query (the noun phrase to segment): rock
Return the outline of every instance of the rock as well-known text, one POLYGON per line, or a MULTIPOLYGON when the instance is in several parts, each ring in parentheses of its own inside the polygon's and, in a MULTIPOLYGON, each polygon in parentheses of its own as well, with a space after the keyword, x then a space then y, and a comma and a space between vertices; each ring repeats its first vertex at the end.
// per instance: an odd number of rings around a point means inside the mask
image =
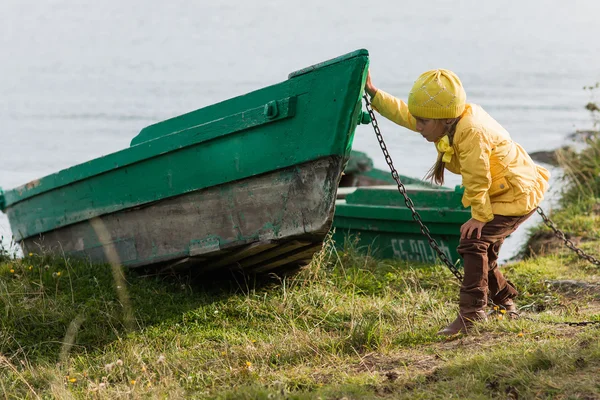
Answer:
POLYGON ((556 150, 551 150, 553 151, 541 151, 533 152, 529 153, 530 157, 535 161, 547 164, 554 166, 559 166, 557 158, 556 150))
POLYGON ((596 290, 600 289, 600 284, 574 280, 547 280, 546 282, 552 286, 564 289, 577 289, 592 290, 596 290))
MULTIPOLYGON (((525 248, 523 256, 525 258, 540 256, 548 254, 556 254, 562 251, 565 246, 564 242, 556 236, 553 232, 547 231, 539 231, 532 235, 529 239, 525 248)), ((567 238, 573 242, 576 247, 582 242, 582 237, 576 237, 566 233, 567 238)))
POLYGON ((584 141, 589 140, 596 137, 600 134, 600 132, 596 130, 576 130, 576 131, 568 135, 569 140, 580 141, 584 141))
POLYGON ((574 149, 569 146, 564 146, 560 148, 555 150, 534 152, 528 153, 533 160, 544 163, 554 166, 560 166, 560 160, 565 158, 565 154, 574 153, 574 149))

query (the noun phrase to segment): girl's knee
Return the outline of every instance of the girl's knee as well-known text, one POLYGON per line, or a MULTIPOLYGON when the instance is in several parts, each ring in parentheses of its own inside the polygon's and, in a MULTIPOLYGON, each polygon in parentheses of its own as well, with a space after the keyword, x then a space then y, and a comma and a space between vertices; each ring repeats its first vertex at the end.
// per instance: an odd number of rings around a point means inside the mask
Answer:
POLYGON ((490 244, 485 241, 481 239, 461 239, 457 248, 459 254, 476 253, 487 253, 490 244))

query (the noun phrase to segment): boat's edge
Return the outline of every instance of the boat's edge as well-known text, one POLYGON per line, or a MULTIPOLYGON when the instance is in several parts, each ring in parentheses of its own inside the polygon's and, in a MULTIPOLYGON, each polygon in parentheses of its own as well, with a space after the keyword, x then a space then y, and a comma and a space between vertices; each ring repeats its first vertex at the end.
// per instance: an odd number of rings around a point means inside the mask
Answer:
POLYGON ((357 57, 364 56, 369 57, 369 52, 365 49, 358 49, 358 50, 348 53, 344 55, 312 65, 298 70, 290 73, 288 76, 288 79, 292 79, 314 71, 346 60, 357 57))
POLYGON ((303 165, 290 167, 288 173, 273 171, 257 179, 253 177, 241 182, 214 187, 141 207, 137 207, 62 228, 52 232, 27 238, 21 242, 26 252, 44 254, 59 249, 68 256, 88 258, 94 262, 112 262, 130 267, 146 267, 153 265, 168 267, 196 266, 201 270, 235 268, 244 262, 250 271, 263 273, 306 261, 319 249, 333 222, 337 186, 345 160, 338 156, 329 156, 303 165), (225 209, 222 216, 210 212, 213 208, 223 210, 223 204, 230 206, 230 210, 225 209), (175 244, 164 247, 164 252, 158 242, 172 240, 175 244), (272 183, 279 185, 278 196, 272 196, 272 183), (174 252, 174 246, 182 244, 186 247, 174 252), (260 202, 261 192, 270 203, 260 202), (239 236, 238 230, 246 235, 239 236), (272 206, 284 202, 278 207, 272 206))

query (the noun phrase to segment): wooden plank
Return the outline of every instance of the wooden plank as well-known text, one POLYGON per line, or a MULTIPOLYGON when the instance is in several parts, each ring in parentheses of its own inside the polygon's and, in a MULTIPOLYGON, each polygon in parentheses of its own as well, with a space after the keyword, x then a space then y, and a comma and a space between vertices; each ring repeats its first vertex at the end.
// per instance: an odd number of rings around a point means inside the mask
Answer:
POLYGON ((268 263, 252 269, 252 273, 262 273, 283 266, 287 264, 307 258, 311 257, 311 256, 322 248, 322 243, 318 243, 320 244, 310 246, 296 250, 268 263))
POLYGON ((357 187, 339 187, 337 191, 337 199, 345 199, 346 196, 352 193, 357 190, 357 187))
POLYGON ((237 264, 238 261, 255 255, 261 253, 270 249, 277 246, 277 243, 270 242, 257 242, 249 245, 239 250, 227 257, 220 258, 213 262, 207 264, 203 264, 201 268, 202 268, 203 272, 219 268, 225 266, 233 264, 237 264))
POLYGON ((269 260, 273 259, 282 255, 283 254, 311 244, 310 242, 302 242, 294 240, 278 246, 271 250, 262 253, 256 256, 245 259, 240 262, 239 265, 240 268, 244 269, 269 260))
POLYGON ((158 274, 163 274, 169 272, 175 272, 179 270, 183 270, 187 268, 191 265, 196 264, 202 262, 206 260, 206 258, 194 257, 186 257, 175 262, 170 263, 158 269, 158 274))

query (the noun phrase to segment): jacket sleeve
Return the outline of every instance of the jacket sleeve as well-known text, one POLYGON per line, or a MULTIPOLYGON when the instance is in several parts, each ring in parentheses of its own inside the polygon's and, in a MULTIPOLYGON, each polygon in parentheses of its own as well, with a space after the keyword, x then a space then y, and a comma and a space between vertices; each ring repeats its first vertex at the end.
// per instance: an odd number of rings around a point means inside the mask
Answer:
POLYGON ((407 104, 403 101, 381 90, 378 90, 372 100, 372 104, 373 108, 386 118, 410 130, 416 131, 416 120, 409 112, 407 104))
POLYGON ((475 129, 471 129, 461 132, 456 141, 461 170, 463 185, 465 189, 462 201, 465 207, 471 205, 472 218, 484 222, 490 222, 494 217, 488 192, 492 182, 490 170, 490 157, 492 146, 485 134, 475 129))

